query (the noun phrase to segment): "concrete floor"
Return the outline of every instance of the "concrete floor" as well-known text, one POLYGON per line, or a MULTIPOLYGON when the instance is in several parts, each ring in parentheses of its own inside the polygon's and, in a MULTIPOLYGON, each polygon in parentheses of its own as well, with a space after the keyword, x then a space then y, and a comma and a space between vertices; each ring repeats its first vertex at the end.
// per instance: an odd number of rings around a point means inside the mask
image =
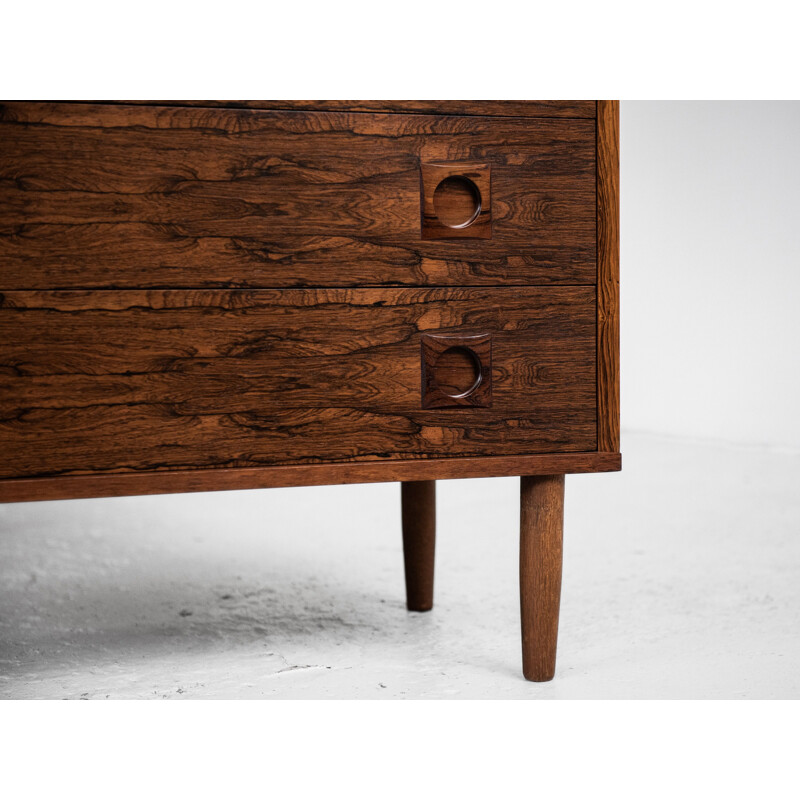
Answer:
POLYGON ((619 474, 567 478, 565 561, 558 670, 554 682, 534 685, 520 678, 517 578, 518 479, 440 481, 436 605, 430 614, 409 614, 404 606, 398 484, 351 486, 0 505, 0 698, 800 698, 800 454, 627 434, 623 442, 625 471, 619 474))

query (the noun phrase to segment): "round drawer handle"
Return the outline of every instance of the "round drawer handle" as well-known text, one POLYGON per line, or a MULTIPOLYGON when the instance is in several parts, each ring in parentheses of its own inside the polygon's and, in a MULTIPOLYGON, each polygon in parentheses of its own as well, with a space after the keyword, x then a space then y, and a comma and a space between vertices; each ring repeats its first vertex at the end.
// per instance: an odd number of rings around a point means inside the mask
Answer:
POLYGON ((492 348, 491 333, 478 334, 423 334, 421 338, 421 362, 422 408, 490 407, 492 403, 492 348))
POLYGON ((482 380, 480 360, 472 349, 462 346, 452 346, 443 351, 436 360, 433 366, 433 379, 442 393, 454 399, 465 398, 474 392, 479 386, 482 380))
POLYGON ((446 163, 421 163, 421 195, 420 199, 421 217, 421 238, 425 240, 458 239, 492 239, 491 187, 491 165, 487 163, 450 162, 446 163))
POLYGON ((480 191, 476 184, 467 177, 460 175, 452 175, 441 180, 435 189, 433 200, 435 213, 440 223, 450 228, 459 229, 467 228, 478 218, 482 207, 482 200, 480 191))

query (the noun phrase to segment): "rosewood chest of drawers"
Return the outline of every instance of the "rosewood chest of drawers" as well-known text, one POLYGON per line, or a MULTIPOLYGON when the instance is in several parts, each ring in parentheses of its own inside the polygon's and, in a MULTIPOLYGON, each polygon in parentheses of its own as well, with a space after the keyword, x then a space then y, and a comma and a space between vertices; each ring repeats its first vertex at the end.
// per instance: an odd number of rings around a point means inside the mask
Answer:
POLYGON ((432 608, 436 478, 522 475, 520 574, 524 675, 546 681, 554 675, 560 591, 564 474, 620 469, 618 343, 618 107, 614 101, 442 102, 257 102, 5 103, 0 106, 0 500, 10 501, 378 481, 400 481, 408 606, 418 612, 432 608))

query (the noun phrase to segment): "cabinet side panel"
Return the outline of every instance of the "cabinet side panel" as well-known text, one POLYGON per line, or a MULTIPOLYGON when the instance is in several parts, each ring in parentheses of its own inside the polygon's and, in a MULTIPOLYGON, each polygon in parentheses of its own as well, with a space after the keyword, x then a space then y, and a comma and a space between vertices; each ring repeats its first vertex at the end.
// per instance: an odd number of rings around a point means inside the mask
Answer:
POLYGON ((598 451, 618 452, 620 448, 620 382, 619 357, 619 101, 598 101, 597 114, 597 334, 598 353, 597 376, 598 412, 598 451))

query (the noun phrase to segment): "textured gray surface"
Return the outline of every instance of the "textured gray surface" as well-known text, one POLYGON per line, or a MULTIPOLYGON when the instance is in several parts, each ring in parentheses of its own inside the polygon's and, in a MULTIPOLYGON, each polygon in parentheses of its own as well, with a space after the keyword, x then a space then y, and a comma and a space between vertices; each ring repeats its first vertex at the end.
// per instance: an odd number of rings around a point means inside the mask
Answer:
POLYGON ((518 480, 510 479, 440 482, 436 606, 428 615, 405 611, 397 484, 0 505, 0 698, 799 698, 800 691, 800 455, 627 434, 623 441, 624 473, 567 479, 565 566, 558 670, 554 683, 534 685, 522 680, 519 669, 517 570, 518 480))

